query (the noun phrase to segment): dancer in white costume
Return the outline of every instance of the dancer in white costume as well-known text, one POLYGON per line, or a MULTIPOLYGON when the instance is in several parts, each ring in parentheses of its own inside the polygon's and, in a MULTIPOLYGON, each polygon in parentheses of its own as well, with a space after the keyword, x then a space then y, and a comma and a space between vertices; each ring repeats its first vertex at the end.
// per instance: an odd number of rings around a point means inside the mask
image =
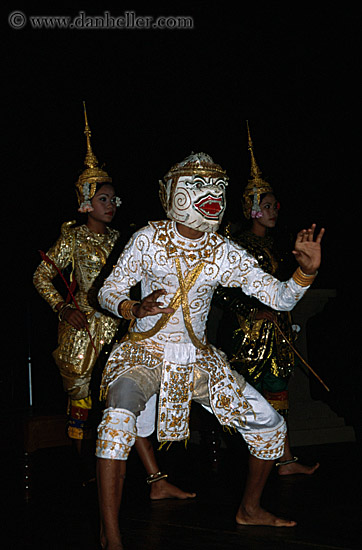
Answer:
POLYGON ((161 185, 161 198, 169 220, 153 222, 133 235, 99 293, 100 304, 116 315, 134 320, 127 337, 113 352, 104 371, 102 389, 107 399, 107 407, 98 430, 97 450, 99 494, 102 525, 101 542, 105 549, 123 548, 118 523, 118 518, 127 458, 137 435, 136 419, 151 396, 159 393, 159 405, 157 434, 160 442, 177 441, 189 438, 188 422, 191 400, 196 400, 216 416, 222 425, 234 427, 244 438, 250 451, 249 469, 246 487, 235 520, 241 525, 294 526, 295 522, 279 518, 261 508, 260 497, 274 461, 283 455, 286 427, 283 419, 260 394, 231 369, 223 353, 208 344, 205 335, 205 327, 213 293, 217 285, 241 287, 245 293, 278 310, 291 310, 312 283, 320 263, 320 245, 324 230, 314 239, 315 226, 298 234, 294 252, 299 265, 291 279, 282 283, 260 269, 255 259, 241 247, 216 233, 226 206, 225 193, 228 179, 224 170, 207 155, 201 153, 192 155, 170 169, 161 185), (130 288, 141 280, 142 300, 136 303, 129 299, 130 288))

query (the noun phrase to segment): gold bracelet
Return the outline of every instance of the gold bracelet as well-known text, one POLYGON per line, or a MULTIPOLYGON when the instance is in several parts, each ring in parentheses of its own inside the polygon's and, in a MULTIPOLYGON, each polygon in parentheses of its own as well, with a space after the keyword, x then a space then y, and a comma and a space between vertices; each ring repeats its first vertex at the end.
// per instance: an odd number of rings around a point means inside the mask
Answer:
POLYGON ((293 280, 300 286, 305 287, 311 285, 318 273, 318 271, 314 274, 308 275, 304 273, 303 272, 300 267, 298 267, 292 276, 293 280))
POLYGON ((121 315, 124 319, 129 320, 136 319, 136 316, 133 314, 132 309, 135 304, 140 304, 140 302, 139 301, 131 300, 124 300, 120 305, 120 313, 121 315))
POLYGON ((58 311, 58 317, 59 321, 63 321, 64 319, 64 314, 67 309, 72 308, 73 310, 73 308, 72 304, 64 302, 61 306, 58 311))

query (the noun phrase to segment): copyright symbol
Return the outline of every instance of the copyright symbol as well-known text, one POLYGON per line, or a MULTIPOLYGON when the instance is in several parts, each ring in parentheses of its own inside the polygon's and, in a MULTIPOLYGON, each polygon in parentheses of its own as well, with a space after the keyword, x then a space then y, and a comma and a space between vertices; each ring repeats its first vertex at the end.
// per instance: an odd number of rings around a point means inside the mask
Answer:
POLYGON ((8 19, 9 25, 14 29, 21 29, 26 25, 27 19, 24 13, 19 11, 15 11, 11 13, 10 12, 8 19))

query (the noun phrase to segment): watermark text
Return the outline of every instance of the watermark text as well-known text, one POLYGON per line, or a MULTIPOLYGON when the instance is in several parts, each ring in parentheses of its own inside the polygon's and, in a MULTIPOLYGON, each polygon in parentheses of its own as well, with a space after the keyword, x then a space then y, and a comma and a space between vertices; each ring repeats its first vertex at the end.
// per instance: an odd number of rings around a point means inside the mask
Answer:
POLYGON ((12 11, 8 17, 8 22, 11 28, 16 30, 20 30, 28 26, 35 30, 45 29, 92 30, 153 30, 186 30, 194 28, 194 22, 192 17, 188 16, 147 16, 138 15, 133 11, 125 11, 123 15, 117 16, 111 15, 110 11, 106 11, 101 15, 87 15, 85 11, 80 11, 77 15, 73 17, 65 15, 27 15, 21 11, 12 11))

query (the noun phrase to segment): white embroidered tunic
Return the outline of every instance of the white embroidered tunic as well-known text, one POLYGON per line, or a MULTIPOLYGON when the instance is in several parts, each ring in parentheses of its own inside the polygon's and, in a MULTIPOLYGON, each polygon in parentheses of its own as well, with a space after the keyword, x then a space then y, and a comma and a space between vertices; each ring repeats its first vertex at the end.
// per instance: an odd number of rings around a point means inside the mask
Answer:
POLYGON ((149 316, 137 320, 131 329, 128 340, 120 344, 112 353, 104 371, 102 387, 105 394, 110 384, 135 366, 150 368, 162 367, 162 377, 159 403, 158 440, 179 440, 188 437, 188 417, 192 397, 194 368, 200 369, 208 374, 208 381, 210 404, 220 423, 231 425, 235 417, 242 423, 242 413, 251 408, 242 394, 242 386, 231 371, 224 354, 206 343, 206 323, 214 290, 219 285, 231 287, 241 287, 246 294, 253 296, 274 309, 288 311, 292 309, 308 288, 299 286, 292 278, 283 283, 260 269, 255 259, 237 244, 215 233, 204 233, 200 239, 190 240, 183 237, 177 231, 175 222, 167 220, 152 223, 135 233, 126 246, 111 274, 106 280, 99 293, 100 305, 119 316, 118 306, 121 301, 130 298, 130 288, 140 281, 142 298, 160 288, 168 292, 158 300, 175 309, 174 314, 149 316))

